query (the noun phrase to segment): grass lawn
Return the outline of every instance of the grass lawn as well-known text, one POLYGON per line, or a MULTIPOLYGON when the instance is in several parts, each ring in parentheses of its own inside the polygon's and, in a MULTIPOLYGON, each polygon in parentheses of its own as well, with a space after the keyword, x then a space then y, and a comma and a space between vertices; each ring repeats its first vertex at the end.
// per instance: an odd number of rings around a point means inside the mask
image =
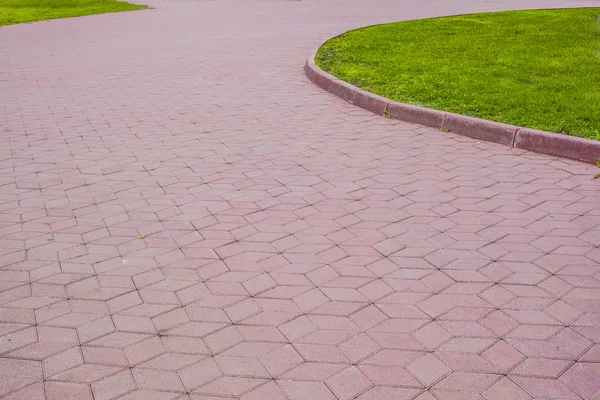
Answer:
POLYGON ((579 9, 516 11, 459 16, 411 21, 375 26, 348 32, 327 42, 317 53, 317 65, 339 78, 369 91, 397 101, 527 127, 600 140, 600 8, 579 9))
POLYGON ((0 0, 0 26, 51 19, 73 17, 104 13, 117 12, 135 10, 146 8, 147 7, 114 0, 0 0))

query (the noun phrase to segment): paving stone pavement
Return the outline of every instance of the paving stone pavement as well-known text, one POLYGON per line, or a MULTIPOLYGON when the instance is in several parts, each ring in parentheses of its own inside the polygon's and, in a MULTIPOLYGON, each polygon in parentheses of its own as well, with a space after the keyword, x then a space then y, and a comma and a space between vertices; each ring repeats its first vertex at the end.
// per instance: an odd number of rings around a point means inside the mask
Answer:
POLYGON ((313 86, 302 73, 303 61, 314 46, 343 30, 379 22, 466 12, 515 8, 593 5, 593 1, 358 0, 246 1, 153 1, 151 10, 0 28, 0 289, 0 398, 8 400, 173 400, 313 400, 600 399, 600 182, 593 180, 594 166, 529 153, 375 116, 352 106, 313 86))

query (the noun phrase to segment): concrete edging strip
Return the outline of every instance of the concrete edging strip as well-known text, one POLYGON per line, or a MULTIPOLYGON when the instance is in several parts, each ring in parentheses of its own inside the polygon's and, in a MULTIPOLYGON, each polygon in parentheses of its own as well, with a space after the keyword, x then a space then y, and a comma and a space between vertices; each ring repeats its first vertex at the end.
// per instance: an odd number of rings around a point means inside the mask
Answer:
POLYGON ((321 69, 316 65, 315 60, 318 49, 311 52, 306 63, 305 73, 310 80, 325 90, 350 103, 379 115, 386 116, 396 119, 428 126, 481 140, 497 143, 534 152, 592 163, 600 162, 600 142, 582 138, 525 128, 467 116, 396 102, 363 90, 339 79, 321 69))

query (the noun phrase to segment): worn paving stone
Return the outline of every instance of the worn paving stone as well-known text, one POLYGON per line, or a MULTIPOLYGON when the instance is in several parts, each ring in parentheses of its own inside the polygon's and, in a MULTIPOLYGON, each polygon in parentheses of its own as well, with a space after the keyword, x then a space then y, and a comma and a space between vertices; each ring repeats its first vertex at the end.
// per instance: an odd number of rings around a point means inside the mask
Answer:
MULTIPOLYGON (((496 2, 384 0, 150 2, 151 10, 0 28, 0 134, 4 142, 0 152, 0 371, 2 399, 244 399, 399 399, 600 398, 600 251, 600 182, 592 180, 596 167, 521 151, 379 117, 339 100, 310 83, 301 68, 312 47, 341 31, 374 23, 449 14, 540 6, 534 1, 501 0, 496 2)), ((594 6, 594 1, 550 0, 544 6, 594 6)))

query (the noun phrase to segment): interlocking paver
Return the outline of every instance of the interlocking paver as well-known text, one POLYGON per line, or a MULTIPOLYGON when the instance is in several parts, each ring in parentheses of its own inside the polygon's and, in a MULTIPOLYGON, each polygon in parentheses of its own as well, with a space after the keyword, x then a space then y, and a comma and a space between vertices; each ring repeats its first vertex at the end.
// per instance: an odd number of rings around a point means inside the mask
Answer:
MULTIPOLYGON (((0 155, 0 393, 2 400, 93 399, 149 400, 239 398, 244 400, 361 399, 600 399, 600 269, 599 190, 595 167, 499 146, 373 115, 333 97, 308 81, 301 68, 312 47, 342 31, 374 23, 439 15, 540 6, 532 1, 503 0, 496 2, 353 0, 158 2, 150 0, 151 10, 0 28, 0 44, 6 57, 0 58, 0 134, 4 142, 0 155)), ((544 7, 594 6, 593 0, 551 0, 544 7)))

